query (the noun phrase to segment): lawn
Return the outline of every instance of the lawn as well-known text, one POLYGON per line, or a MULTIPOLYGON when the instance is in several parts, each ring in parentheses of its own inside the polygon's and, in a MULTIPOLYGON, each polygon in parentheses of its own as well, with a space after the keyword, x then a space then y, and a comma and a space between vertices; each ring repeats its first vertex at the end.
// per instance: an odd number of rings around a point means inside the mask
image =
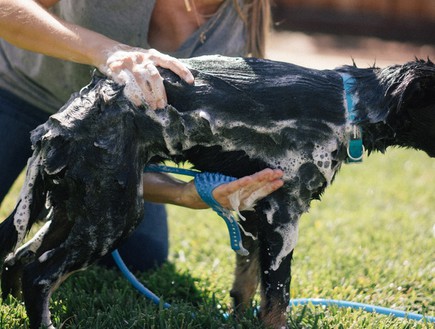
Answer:
MULTIPOLYGON (((326 192, 321 202, 313 202, 311 212, 304 215, 301 221, 299 242, 294 255, 291 294, 292 298, 312 297, 349 300, 435 316, 435 161, 424 154, 408 150, 390 150, 386 155, 374 154, 360 164, 345 165, 332 185, 326 192)), ((222 316, 231 306, 229 295, 233 272, 234 254, 230 248, 225 223, 210 210, 195 211, 169 206, 171 252, 169 262, 160 269, 137 276, 146 286, 172 304, 172 308, 165 310, 152 304, 134 290, 118 272, 95 267, 70 277, 53 296, 52 311, 55 324, 61 328, 166 328, 262 328, 252 314, 248 314, 237 323, 232 317, 226 318, 222 316)), ((291 328, 434 328, 433 324, 400 319, 355 310, 311 306, 291 308, 288 321, 291 328)), ((0 300, 0 329, 27 328, 27 321, 22 303, 11 298, 0 300)), ((0 218, 4 218, 13 207, 18 191, 17 186, 0 209, 0 218)))

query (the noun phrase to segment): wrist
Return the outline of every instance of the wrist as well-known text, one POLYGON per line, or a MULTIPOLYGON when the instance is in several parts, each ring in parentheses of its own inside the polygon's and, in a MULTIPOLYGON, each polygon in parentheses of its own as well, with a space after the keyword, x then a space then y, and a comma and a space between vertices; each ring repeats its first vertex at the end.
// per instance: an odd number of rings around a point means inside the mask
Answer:
POLYGON ((202 200, 198 194, 195 185, 193 181, 187 183, 187 182, 177 179, 172 176, 162 173, 144 173, 143 178, 143 187, 144 185, 143 196, 144 200, 159 203, 167 203, 194 209, 203 209, 208 207, 202 200))
POLYGON ((207 204, 202 200, 197 191, 193 179, 191 182, 185 183, 180 191, 179 198, 179 205, 193 209, 204 209, 209 208, 207 204))
POLYGON ((99 44, 95 45, 91 51, 90 49, 90 60, 93 66, 99 69, 102 73, 107 74, 109 73, 110 69, 109 65, 112 60, 114 54, 119 51, 126 51, 129 47, 121 43, 118 43, 109 39, 103 41, 99 44))

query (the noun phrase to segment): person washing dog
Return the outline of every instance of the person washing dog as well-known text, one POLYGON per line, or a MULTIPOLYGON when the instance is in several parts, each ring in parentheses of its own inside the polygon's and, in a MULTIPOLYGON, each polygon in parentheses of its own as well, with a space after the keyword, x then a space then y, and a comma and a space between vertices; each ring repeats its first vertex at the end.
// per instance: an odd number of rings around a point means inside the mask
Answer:
MULTIPOLYGON (((66 102, 72 93, 79 90, 90 81, 92 66, 124 86, 126 95, 135 104, 147 103, 151 109, 163 108, 167 103, 165 91, 157 67, 168 68, 187 82, 194 83, 192 73, 177 59, 209 54, 263 57, 270 10, 269 0, 109 0, 102 1, 68 0, 44 0, 34 1, 0 0, 0 203, 31 156, 29 133, 54 113, 66 102)), ((198 194, 192 182, 184 183, 164 174, 146 173, 143 178, 148 194, 143 195, 146 200, 154 203, 145 203, 145 218, 138 228, 119 250, 127 264, 136 270, 145 270, 166 260, 168 252, 168 237, 165 207, 156 203, 170 203, 197 209, 207 207, 198 194)), ((213 196, 223 207, 230 208, 228 195, 240 190, 242 203, 255 191, 260 191, 259 197, 263 197, 282 186, 282 172, 278 170, 264 170, 258 173, 217 187, 213 192, 213 196)))

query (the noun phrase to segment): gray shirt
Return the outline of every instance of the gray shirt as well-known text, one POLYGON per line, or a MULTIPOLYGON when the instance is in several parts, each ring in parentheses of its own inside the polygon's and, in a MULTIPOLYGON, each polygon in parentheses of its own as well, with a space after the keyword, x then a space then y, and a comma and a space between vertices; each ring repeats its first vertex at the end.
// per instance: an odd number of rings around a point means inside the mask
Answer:
MULTIPOLYGON (((68 99, 72 93, 79 90, 90 81, 93 68, 88 66, 61 60, 16 48, 0 38, 0 87, 18 96, 31 104, 51 113, 56 112, 68 99)), ((155 0, 62 0, 49 10, 66 21, 71 22, 102 34, 108 37, 128 45, 145 48, 150 48, 148 41, 148 31, 155 0)), ((233 0, 226 0, 221 6, 216 14, 211 18, 184 42, 178 50, 170 55, 181 58, 211 54, 218 54, 230 56, 242 56, 246 54, 246 33, 244 24, 234 7, 233 0)))

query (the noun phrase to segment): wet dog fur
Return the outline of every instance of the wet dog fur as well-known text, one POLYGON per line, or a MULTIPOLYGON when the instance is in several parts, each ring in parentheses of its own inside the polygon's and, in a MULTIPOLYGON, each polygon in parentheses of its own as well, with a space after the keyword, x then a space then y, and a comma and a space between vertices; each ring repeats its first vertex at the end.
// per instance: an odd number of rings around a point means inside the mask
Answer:
POLYGON ((238 256, 233 287, 231 291, 237 312, 247 309, 259 283, 261 287, 261 318, 265 325, 274 328, 285 327, 290 288, 292 255, 297 239, 299 218, 309 207, 311 200, 319 198, 347 158, 347 148, 352 124, 349 119, 342 75, 346 73, 355 79, 350 92, 355 108, 355 122, 362 131, 363 143, 367 151, 385 151, 389 145, 423 150, 431 157, 435 157, 435 67, 433 62, 420 60, 384 68, 361 68, 345 66, 332 70, 315 70, 275 61, 214 56, 184 60, 195 76, 195 85, 188 85, 170 72, 162 70, 170 106, 156 111, 134 106, 123 96, 122 87, 107 79, 96 76, 90 85, 74 95, 62 109, 32 133, 33 155, 29 160, 26 179, 15 210, 0 226, 0 260, 5 260, 2 275, 2 295, 22 293, 32 329, 38 328, 42 324, 51 328, 49 301, 51 293, 70 273, 85 268, 116 248, 120 242, 132 232, 142 217, 142 169, 146 164, 169 159, 176 162, 189 161, 198 169, 238 177, 249 175, 267 167, 280 168, 285 172, 283 187, 258 203, 254 212, 245 213, 247 220, 239 223, 257 239, 243 236, 244 245, 251 253, 247 256, 238 256), (32 240, 20 247, 22 240, 33 224, 43 216, 47 222, 32 240))

